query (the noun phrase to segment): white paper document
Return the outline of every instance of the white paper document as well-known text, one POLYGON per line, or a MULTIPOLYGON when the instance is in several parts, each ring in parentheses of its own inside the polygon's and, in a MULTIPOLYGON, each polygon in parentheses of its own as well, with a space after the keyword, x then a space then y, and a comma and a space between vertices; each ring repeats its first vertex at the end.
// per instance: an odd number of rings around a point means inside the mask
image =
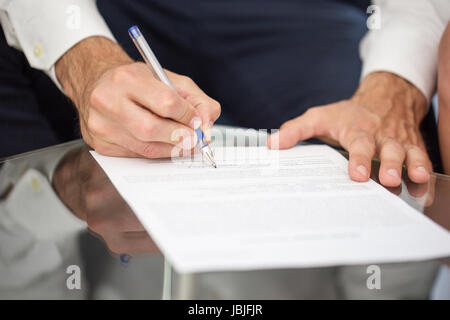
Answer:
POLYGON ((290 268, 411 261, 450 256, 450 233, 374 182, 358 183, 350 180, 347 173, 347 160, 334 149, 322 145, 310 145, 281 151, 269 150, 264 147, 214 147, 217 169, 212 168, 197 155, 192 158, 156 160, 107 157, 91 152, 172 265, 178 272, 190 272, 290 268))

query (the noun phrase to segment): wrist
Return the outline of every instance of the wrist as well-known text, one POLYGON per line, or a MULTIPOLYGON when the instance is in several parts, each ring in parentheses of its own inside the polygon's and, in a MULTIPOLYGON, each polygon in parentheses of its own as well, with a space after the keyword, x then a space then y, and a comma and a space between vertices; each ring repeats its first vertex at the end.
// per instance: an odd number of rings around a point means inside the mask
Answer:
POLYGON ((96 36, 87 38, 75 45, 62 56, 55 64, 55 71, 58 79, 67 95, 74 103, 77 109, 88 104, 89 94, 97 80, 107 71, 115 67, 134 62, 123 50, 118 44, 106 38, 96 36))
POLYGON ((419 89, 405 79, 390 72, 374 72, 367 75, 363 80, 351 100, 358 104, 370 109, 371 111, 383 116, 394 110, 410 114, 415 123, 419 125, 426 114, 428 110, 427 102, 425 97, 419 89))

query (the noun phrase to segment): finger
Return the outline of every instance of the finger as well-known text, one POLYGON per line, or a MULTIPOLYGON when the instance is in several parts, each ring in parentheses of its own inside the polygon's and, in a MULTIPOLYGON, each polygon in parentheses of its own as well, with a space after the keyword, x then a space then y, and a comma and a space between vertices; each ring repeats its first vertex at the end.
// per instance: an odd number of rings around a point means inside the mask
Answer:
POLYGON ((94 150, 100 154, 107 156, 124 157, 139 157, 139 154, 136 153, 130 150, 120 146, 103 140, 98 138, 94 138, 89 144, 94 150))
POLYGON ((221 107, 219 103, 215 100, 206 95, 204 91, 200 89, 194 81, 188 77, 177 74, 166 70, 168 76, 174 85, 176 90, 180 96, 186 100, 199 111, 200 116, 202 123, 202 129, 205 133, 219 117, 221 112, 221 107))
POLYGON ((143 157, 151 159, 164 158, 169 158, 175 155, 180 156, 183 149, 177 147, 170 144, 159 142, 143 142, 132 138, 122 137, 120 143, 127 145, 130 150, 134 152, 143 157), (175 148, 176 152, 173 152, 175 148))
POLYGON ((348 150, 349 154, 349 158, 348 169, 350 177, 352 180, 360 182, 368 181, 370 176, 371 166, 371 159, 375 156, 376 148, 375 142, 374 138, 365 132, 360 131, 356 131, 349 135, 348 141, 342 141, 342 145, 348 150))
POLYGON ((110 193, 110 197, 99 197, 99 205, 97 209, 89 211, 88 222, 87 220, 90 229, 98 233, 117 232, 115 233, 142 231, 145 231, 145 229, 128 206, 113 187, 109 189, 113 189, 110 193), (104 200, 108 198, 108 202, 104 200))
POLYGON ((120 125, 124 126, 129 133, 137 139, 144 142, 162 142, 176 145, 182 141, 186 148, 192 148, 188 146, 196 144, 196 137, 195 133, 191 128, 173 120, 162 118, 131 102, 127 106, 123 106, 120 119, 120 125))
POLYGON ((411 180, 416 183, 424 183, 428 181, 430 177, 430 173, 432 170, 431 162, 430 161, 424 150, 423 150, 417 146, 410 146, 407 148, 406 161, 408 175, 411 180))
POLYGON ((92 146, 95 150, 101 154, 109 156, 135 157, 154 158, 169 158, 175 155, 178 156, 182 155, 183 150, 179 145, 175 146, 167 143, 159 142, 143 142, 127 134, 123 134, 111 137, 111 141, 106 142, 100 139, 94 139, 94 142, 92 146), (117 146, 122 146, 121 149, 117 148, 117 146), (123 150, 126 146, 126 151, 123 150), (118 151, 122 150, 122 152, 118 151))
MULTIPOLYGON (((177 140, 182 141, 175 145, 163 142, 152 141, 148 142, 142 141, 131 135, 128 131, 123 129, 116 123, 111 122, 103 117, 98 115, 95 110, 92 110, 89 120, 89 127, 92 140, 91 146, 101 154, 115 156, 120 156, 116 149, 110 149, 114 146, 120 146, 125 149, 131 151, 131 154, 147 158, 165 158, 182 155, 182 150, 191 150, 195 145, 197 140, 194 135, 186 138, 184 129, 180 130, 176 129, 172 133, 172 140, 177 140)), ((131 156, 126 153, 121 156, 131 156)))
POLYGON ((402 187, 400 184, 399 186, 391 187, 385 187, 388 191, 398 196, 399 195, 400 195, 402 191, 402 187))
POLYGON ((434 185, 435 185, 431 178, 425 183, 415 183, 409 179, 405 179, 406 184, 408 192, 412 197, 416 198, 417 202, 426 207, 431 206, 433 202, 434 198, 434 185))
POLYGON ((120 254, 126 253, 129 254, 156 253, 160 252, 159 248, 156 245, 152 239, 146 231, 137 231, 135 232, 127 232, 115 235, 112 235, 113 237, 105 241, 108 247, 113 253, 120 254))
POLYGON ((131 78, 129 84, 129 97, 137 103, 150 110, 161 117, 169 118, 189 126, 195 129, 195 125, 200 125, 200 117, 198 111, 189 103, 178 94, 174 89, 153 77, 152 73, 145 64, 137 63, 134 71, 136 76, 131 78))
POLYGON ((429 186, 428 185, 427 183, 415 183, 409 180, 410 181, 406 181, 406 184, 409 195, 410 195, 415 198, 419 198, 424 196, 428 191, 429 186))
POLYGON ((202 131, 206 134, 208 132, 207 136, 210 136, 209 130, 211 130, 213 124, 218 118, 220 114, 220 104, 216 101, 205 96, 196 96, 190 95, 192 96, 187 97, 187 101, 193 105, 198 111, 200 116, 201 126, 202 131))
POLYGON ((273 134, 268 137, 267 144, 268 148, 273 149, 283 149, 290 148, 297 144, 300 141, 308 139, 315 136, 315 129, 317 124, 321 121, 322 115, 320 112, 319 108, 310 108, 302 115, 294 119, 288 121, 284 123, 281 127, 279 131, 273 134))
POLYGON ((400 185, 401 179, 402 166, 405 159, 406 154, 403 146, 393 139, 385 139, 381 145, 380 152, 380 158, 381 166, 380 164, 379 176, 381 184, 385 186, 390 186, 392 187, 400 185))

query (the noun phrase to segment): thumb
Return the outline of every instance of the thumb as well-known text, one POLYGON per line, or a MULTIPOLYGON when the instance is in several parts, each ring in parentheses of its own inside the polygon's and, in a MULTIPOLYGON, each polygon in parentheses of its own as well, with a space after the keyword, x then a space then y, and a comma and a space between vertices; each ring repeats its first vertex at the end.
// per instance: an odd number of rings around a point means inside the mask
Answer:
POLYGON ((310 108, 302 115, 286 122, 282 125, 279 131, 273 134, 268 137, 267 144, 268 148, 273 149, 283 149, 290 148, 297 144, 300 141, 308 139, 316 135, 315 130, 319 118, 317 108, 310 108))

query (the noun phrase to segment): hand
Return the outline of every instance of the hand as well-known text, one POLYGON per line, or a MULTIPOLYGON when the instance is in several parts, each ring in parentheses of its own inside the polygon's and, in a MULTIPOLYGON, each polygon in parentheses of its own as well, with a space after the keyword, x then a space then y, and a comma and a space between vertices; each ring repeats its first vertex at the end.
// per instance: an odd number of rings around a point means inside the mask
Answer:
POLYGON ((449 22, 440 42, 438 58, 438 93, 439 103, 438 122, 438 134, 443 167, 445 174, 450 175, 450 22, 449 22))
POLYGON ((197 142, 196 136, 193 130, 201 126, 207 136, 213 122, 220 116, 220 105, 204 93, 190 78, 166 71, 175 88, 175 91, 154 77, 149 67, 143 63, 133 62, 119 46, 111 41, 101 37, 92 37, 84 40, 68 51, 56 64, 56 74, 68 96, 72 99, 79 113, 81 132, 84 140, 99 153, 112 156, 159 158, 177 155, 185 150, 190 152, 197 142))
POLYGON ((386 72, 377 72, 368 75, 363 81, 354 96, 350 99, 327 105, 311 108, 304 114, 283 124, 279 131, 268 138, 268 147, 273 148, 290 148, 300 141, 314 137, 318 137, 328 143, 344 147, 350 153, 348 168, 350 177, 356 181, 366 181, 370 178, 371 164, 371 159, 377 156, 381 162, 379 177, 381 184, 394 187, 400 185, 401 181, 402 164, 406 162, 408 174, 412 181, 418 183, 424 183, 428 181, 432 167, 429 159, 419 130, 419 126, 427 111, 426 99, 418 89, 402 78, 386 72))
POLYGON ((89 153, 89 148, 85 147, 72 151, 64 157, 58 166, 53 177, 53 186, 61 201, 79 218, 87 222, 89 230, 104 240, 110 251, 115 254, 123 254, 154 253, 159 252, 158 248, 127 204, 119 194, 98 164, 89 153))

